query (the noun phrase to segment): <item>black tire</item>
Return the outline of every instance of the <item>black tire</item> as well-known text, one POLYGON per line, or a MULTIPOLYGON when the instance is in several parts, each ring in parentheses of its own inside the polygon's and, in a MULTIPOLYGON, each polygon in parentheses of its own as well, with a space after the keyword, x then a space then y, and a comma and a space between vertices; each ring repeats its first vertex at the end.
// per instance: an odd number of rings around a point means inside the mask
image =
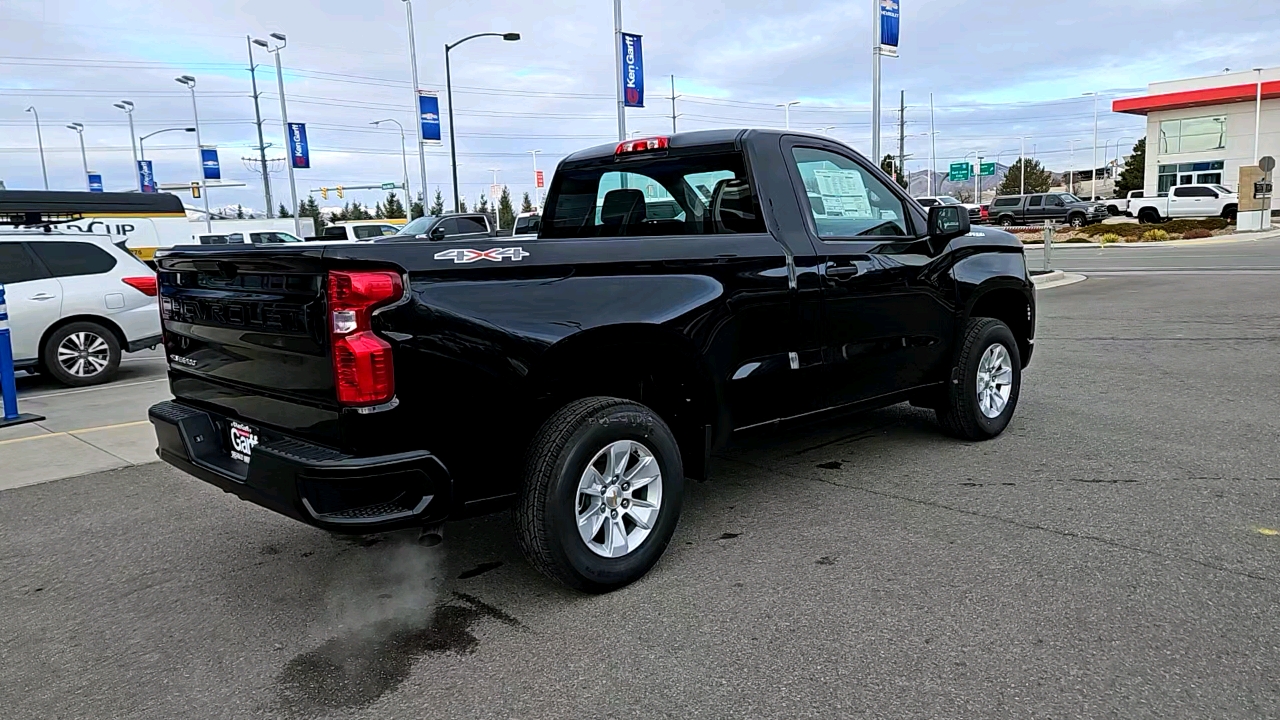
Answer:
POLYGON ((1021 375, 1020 352, 1014 335, 1005 323, 993 318, 971 318, 967 323, 953 366, 956 370, 948 389, 946 399, 937 410, 938 421, 948 433, 965 440, 977 441, 990 439, 1000 434, 1007 426, 1015 410, 1020 393, 1021 375), (994 417, 989 417, 982 411, 978 399, 978 371, 981 360, 988 349, 997 344, 1002 345, 1008 354, 1012 371, 1009 397, 1002 411, 994 417))
POLYGON ((1083 228, 1087 223, 1084 215, 1076 213, 1076 214, 1069 215, 1067 221, 1070 226, 1076 228, 1083 228))
POLYGON ((118 370, 121 358, 121 347, 118 339, 112 331, 97 323, 86 321, 70 323, 59 328, 49 335, 42 349, 42 370, 61 384, 75 387, 99 384, 112 380, 118 370), (78 347, 85 350, 79 354, 82 363, 78 364, 73 360, 66 365, 59 361, 59 352, 66 341, 68 351, 78 347))
POLYGON ((1223 211, 1221 217, 1226 220, 1230 224, 1235 224, 1237 219, 1237 206, 1227 206, 1223 211))
POLYGON ((1107 205, 1108 216, 1115 217, 1121 215, 1121 213, 1117 207, 1113 205, 1107 205))
POLYGON ((618 589, 644 576, 661 556, 675 531, 682 505, 684 476, 681 456, 673 433, 658 415, 643 405, 619 398, 593 397, 571 402, 552 415, 537 432, 529 447, 521 495, 514 511, 517 536, 524 555, 537 570, 571 588, 590 593, 603 593, 618 589), (578 485, 589 464, 603 448, 622 439, 637 442, 653 455, 661 474, 661 501, 656 520, 647 536, 625 554, 617 558, 601 556, 587 546, 577 529, 578 485))
POLYGON ((1160 217, 1155 209, 1145 208, 1138 213, 1138 220, 1140 224, 1158 224, 1160 221, 1160 217))
POLYGON ((1008 215, 1000 216, 999 224, 1004 227, 1009 227, 1013 225, 1014 221, 1013 217, 1008 215))

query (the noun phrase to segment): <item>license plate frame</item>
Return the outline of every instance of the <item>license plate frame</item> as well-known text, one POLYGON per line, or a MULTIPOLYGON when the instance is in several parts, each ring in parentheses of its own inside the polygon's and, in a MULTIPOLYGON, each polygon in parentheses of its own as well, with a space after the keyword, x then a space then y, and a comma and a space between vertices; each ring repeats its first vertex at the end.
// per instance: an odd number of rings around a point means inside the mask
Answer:
POLYGON ((227 448, 230 459, 247 470, 252 460, 253 449, 260 442, 257 428, 242 422, 232 420, 228 422, 227 436, 228 440, 227 448))

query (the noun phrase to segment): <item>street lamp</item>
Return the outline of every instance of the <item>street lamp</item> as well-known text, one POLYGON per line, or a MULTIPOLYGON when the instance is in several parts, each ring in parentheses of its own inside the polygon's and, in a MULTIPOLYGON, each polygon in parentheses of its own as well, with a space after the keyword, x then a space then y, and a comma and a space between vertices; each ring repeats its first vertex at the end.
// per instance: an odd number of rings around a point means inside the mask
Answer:
MULTIPOLYGON (((427 201, 427 189, 428 184, 423 139, 421 135, 421 115, 419 95, 418 72, 418 66, 416 56, 416 47, 411 0, 404 0, 406 8, 406 16, 412 75, 413 111, 413 117, 417 118, 417 125, 419 134, 417 138, 417 145, 420 168, 420 179, 423 197, 424 215, 427 201)), ((408 191, 406 187, 406 195, 408 191)))
POLYGON ((1025 144, 1025 139, 1030 139, 1031 136, 1019 136, 1020 144, 1019 158, 1020 172, 1020 195, 1025 195, 1025 173, 1026 167, 1025 144))
POLYGON ((66 125, 67 128, 77 132, 82 156, 82 161, 86 184, 88 189, 88 183, 89 169, 87 163, 87 156, 83 137, 84 125, 78 122, 74 122, 66 125))
POLYGON ((493 182, 490 187, 491 208, 494 215, 496 229, 501 231, 501 219, 497 210, 498 202, 498 198, 495 193, 498 183, 497 177, 501 169, 499 168, 491 168, 490 170, 493 174, 493 182))
POLYGON ((790 102, 775 105, 775 107, 779 107, 784 108, 785 116, 785 128, 789 130, 790 129, 789 116, 790 107, 802 103, 799 100, 789 101, 790 102))
POLYGON ((817 132, 825 135, 830 134, 827 132, 834 129, 838 126, 824 126, 817 128, 817 132))
POLYGON ((1253 156, 1255 165, 1260 160, 1259 153, 1260 124, 1262 96, 1262 77, 1263 67, 1252 68, 1256 74, 1255 126, 1253 156))
POLYGON ((541 207, 540 190, 538 183, 537 154, 543 151, 539 149, 526 151, 531 154, 533 162, 534 182, 534 205, 535 209, 541 207))
POLYGON ((450 51, 454 48, 472 39, 491 36, 500 37, 506 41, 518 41, 521 37, 519 33, 511 32, 505 33, 487 32, 470 35, 450 44, 445 44, 446 79, 447 99, 449 107, 449 129, 452 181, 452 186, 455 212, 461 212, 457 172, 456 149, 456 130, 454 122, 454 103, 452 99, 451 80, 450 51))
MULTIPOLYGON (((280 43, 274 47, 264 40, 256 39, 252 41, 255 45, 262 47, 275 56, 275 61, 282 120, 282 127, 286 145, 290 144, 290 136, 280 52, 287 44, 286 35, 279 33, 272 33, 268 36, 280 43)), ((295 177, 292 156, 289 156, 287 164, 291 192, 292 212, 295 228, 295 235, 302 237, 295 177)))
POLYGON ((134 108, 134 103, 128 100, 122 100, 113 106, 124 111, 128 117, 130 132, 135 174, 138 179, 138 185, 140 191, 141 189, 141 175, 138 165, 139 160, 137 146, 136 137, 132 115, 134 108))
POLYGON ((1068 192, 1074 195, 1074 145, 1078 142, 1082 142, 1078 139, 1073 139, 1069 141, 1070 152, 1069 155, 1069 177, 1068 192))
POLYGON ((141 160, 145 160, 145 150, 144 143, 146 139, 162 133, 176 131, 188 132, 192 133, 196 132, 196 128, 192 127, 175 127, 160 130, 141 136, 138 141, 139 152, 141 160))
POLYGON ((35 119, 38 145, 45 191, 49 189, 47 172, 38 112, 34 106, 29 106, 25 111, 33 113, 35 119))
MULTIPOLYGON (((399 128, 402 150, 402 156, 404 191, 406 195, 406 202, 411 204, 407 165, 407 154, 405 142, 405 132, 401 123, 394 119, 383 119, 385 120, 374 121, 369 124, 380 127, 380 124, 388 122, 393 123, 399 128)), ((425 185, 423 190, 424 198, 424 204, 426 201, 426 192, 425 185)))
POLYGON ((199 181, 203 190, 202 194, 205 208, 206 232, 212 232, 211 223, 211 213, 209 207, 208 187, 204 178, 203 145, 201 141, 199 129, 198 110, 195 94, 196 78, 190 75, 184 75, 174 79, 175 81, 187 87, 191 93, 196 138, 198 152, 200 172, 199 181))
POLYGON ((1093 144, 1091 160, 1091 200, 1097 196, 1097 157, 1096 153, 1097 149, 1098 129, 1098 113, 1097 102, 1099 95, 1096 91, 1095 92, 1083 93, 1083 96, 1093 96, 1093 144))
MULTIPOLYGON (((1119 164, 1119 156, 1120 158, 1119 148, 1123 140, 1133 140, 1134 136, 1122 136, 1116 139, 1115 155, 1114 160, 1115 167, 1118 168, 1119 164)), ((1104 157, 1104 165, 1105 163, 1105 155, 1104 157)))

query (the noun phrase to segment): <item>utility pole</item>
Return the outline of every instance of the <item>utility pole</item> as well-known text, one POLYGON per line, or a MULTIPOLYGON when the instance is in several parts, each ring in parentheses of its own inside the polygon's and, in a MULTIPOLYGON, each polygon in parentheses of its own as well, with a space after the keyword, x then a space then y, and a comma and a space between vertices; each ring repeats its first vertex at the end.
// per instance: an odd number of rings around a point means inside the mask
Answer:
POLYGON ((269 178, 265 144, 262 125, 263 122, 259 104, 259 94, 256 83, 256 66, 253 55, 251 36, 245 35, 249 53, 250 69, 257 132, 259 143, 259 151, 264 191, 264 198, 266 205, 265 211, 268 218, 274 218, 274 209, 269 178))
MULTIPOLYGON (((416 119, 415 124, 415 134, 420 166, 420 181, 422 189, 424 212, 428 202, 428 185, 427 168, 425 160, 425 152, 421 129, 422 121, 419 94, 418 67, 416 56, 416 46, 413 23, 412 6, 410 0, 404 0, 406 7, 406 16, 411 65, 411 69, 413 100, 413 115, 416 119)), ((406 198, 411 206, 413 200, 406 187, 406 198)), ((449 131, 451 138, 454 132, 451 116, 449 131)), ((452 113, 452 99, 449 95, 450 113, 452 113)), ((455 179, 455 196, 456 194, 456 177, 455 179)), ((446 52, 446 64, 448 59, 446 52)))
POLYGON ((983 156, 977 154, 977 166, 975 174, 974 172, 975 188, 975 196, 974 203, 980 205, 981 205, 981 196, 980 179, 983 156))
POLYGON ((671 85, 671 109, 672 131, 673 134, 677 133, 677 123, 676 100, 674 81, 674 75, 670 75, 671 85))
POLYGON ((930 96, 930 164, 929 187, 929 196, 935 195, 934 187, 936 171, 936 132, 934 122, 934 108, 933 95, 931 91, 930 96))
POLYGON ((899 182, 909 188, 909 182, 907 178, 905 166, 905 90, 900 90, 900 97, 899 120, 899 151, 898 156, 899 182))
POLYGON ((622 7, 621 0, 614 0, 614 33, 613 52, 615 56, 616 72, 616 84, 618 127, 618 138, 620 142, 627 140, 625 105, 625 100, 623 86, 624 73, 621 48, 622 44, 622 7))

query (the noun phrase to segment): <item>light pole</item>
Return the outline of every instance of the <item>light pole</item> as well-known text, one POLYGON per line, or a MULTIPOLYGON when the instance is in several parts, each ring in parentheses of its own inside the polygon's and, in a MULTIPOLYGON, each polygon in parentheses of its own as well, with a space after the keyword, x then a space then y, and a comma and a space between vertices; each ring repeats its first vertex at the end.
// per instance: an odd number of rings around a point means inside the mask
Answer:
MULTIPOLYGON (((254 38, 253 43, 265 49, 274 56, 278 85, 278 91, 281 109, 282 125, 286 147, 290 147, 290 134, 280 52, 287 46, 286 36, 281 33, 271 33, 270 37, 280 44, 273 47, 266 41, 254 38)), ((295 229, 295 235, 302 236, 296 185, 292 154, 292 148, 288 152, 287 164, 292 204, 292 213, 295 229)))
POLYGON ((838 126, 823 126, 816 129, 820 134, 829 135, 829 131, 834 129, 838 126))
POLYGON ((1254 69, 1256 76, 1255 126, 1253 156, 1255 164, 1260 160, 1259 153, 1260 123, 1262 95, 1262 74, 1263 68, 1259 67, 1254 69))
POLYGON ((134 103, 128 100, 122 100, 113 106, 124 111, 128 117, 130 132, 135 174, 138 180, 138 187, 140 191, 142 190, 141 183, 141 174, 138 167, 138 154, 135 130, 132 115, 134 108, 134 103))
POLYGON ((789 116, 790 107, 794 105, 800 104, 800 100, 788 101, 790 102, 775 105, 775 107, 779 107, 784 108, 785 116, 785 127, 788 131, 790 129, 789 116))
MULTIPOLYGON (((452 49, 472 39, 489 36, 500 37, 506 41, 517 41, 521 38, 519 33, 512 32, 504 33, 488 32, 474 34, 463 38, 455 42, 444 46, 446 69, 446 79, 447 99, 449 107, 449 127, 452 185, 455 212, 461 212, 457 171, 456 148, 456 130, 454 122, 454 103, 452 99, 450 53, 452 49)), ((625 135, 619 139, 625 140, 625 135)), ((620 124, 622 122, 620 113, 620 124)))
POLYGON ((543 151, 539 149, 526 151, 531 154, 533 162, 534 182, 534 205, 535 209, 541 208, 540 189, 538 185, 537 154, 543 151))
POLYGON ((1114 159, 1115 167, 1118 168, 1119 166, 1119 159, 1120 155, 1119 148, 1123 140, 1134 140, 1133 136, 1122 136, 1116 139, 1115 157, 1114 159))
POLYGON ((493 175, 493 181, 490 187, 490 191, 489 195, 491 202, 492 210, 494 214, 495 226, 496 230, 501 230, 500 217, 497 211, 497 203, 498 199, 496 195, 496 190, 498 183, 497 178, 500 168, 489 168, 493 175))
MULTIPOLYGON (((967 163, 970 155, 977 155, 977 151, 971 151, 966 153, 962 160, 967 163)), ((974 169, 975 191, 976 195, 977 181, 977 171, 980 171, 980 167, 974 169)), ((974 166, 970 165, 971 169, 974 166)))
POLYGON ((160 130, 141 136, 138 142, 139 151, 141 160, 145 160, 145 150, 144 143, 146 139, 162 133, 176 131, 190 132, 193 133, 197 130, 193 127, 176 127, 174 128, 168 128, 160 130))
POLYGON ((1091 161, 1091 193, 1090 201, 1097 196, 1097 150, 1098 128, 1098 115, 1097 102, 1099 95, 1096 91, 1082 94, 1085 96, 1092 96, 1093 100, 1093 143, 1091 161))
POLYGON ((46 163, 44 153, 38 112, 34 106, 29 106, 25 111, 33 113, 35 120, 37 135, 37 139, 45 190, 49 189, 46 163))
POLYGON ((78 122, 74 122, 65 126, 78 133, 82 158, 83 169, 87 188, 89 184, 89 171, 87 163, 87 156, 83 137, 84 125, 78 122))
POLYGON ((977 167, 977 171, 975 174, 975 204, 981 205, 981 190, 980 185, 981 181, 982 161, 985 157, 981 155, 976 155, 977 167))
POLYGON ((936 171, 936 138, 937 132, 935 128, 934 117, 934 110, 933 93, 930 91, 930 162, 929 185, 929 192, 930 196, 934 196, 934 186, 936 171))
POLYGON ((1074 144, 1081 141, 1077 139, 1073 139, 1069 141, 1070 150, 1069 155, 1069 179, 1068 192, 1074 195, 1074 144))
MULTIPOLYGON (((406 8, 406 16, 412 75, 413 111, 413 117, 417 118, 417 145, 420 170, 420 179, 423 196, 424 216, 427 205, 427 188, 428 184, 425 157, 425 151, 421 134, 421 115, 419 95, 418 72, 418 66, 416 58, 416 47, 411 0, 404 0, 406 8)), ((408 197, 408 190, 406 186, 406 194, 408 197)))
MULTIPOLYGON (((374 121, 369 124, 380 127, 380 123, 388 122, 395 123, 399 129, 402 149, 402 158, 404 190, 406 194, 406 201, 410 206, 412 202, 410 192, 407 165, 407 154, 405 140, 405 132, 401 123, 394 119, 383 119, 385 120, 374 121)), ((424 216, 425 214, 426 192, 425 185, 423 189, 424 199, 424 216)), ((408 213, 408 207, 406 207, 406 216, 408 213)))
POLYGON ((199 129, 198 111, 195 94, 196 79, 188 74, 175 78, 175 81, 187 87, 191 93, 195 131, 197 144, 200 172, 199 181, 203 190, 202 194, 205 207, 206 231, 212 233, 211 222, 211 213, 209 208, 208 185, 204 178, 203 155, 203 145, 201 141, 199 129))
MULTIPOLYGON (((613 4, 614 16, 614 33, 613 50, 616 74, 615 83, 617 108, 618 138, 620 142, 627 140, 625 92, 623 88, 624 82, 624 72, 622 50, 622 0, 614 0, 613 4)), ((450 104, 452 110, 452 102, 450 104)))
POLYGON ((1019 154, 1020 176, 1020 195, 1025 195, 1025 171, 1026 167, 1025 144, 1025 140, 1030 138, 1032 136, 1020 136, 1020 150, 1019 154))
POLYGON ((250 63, 249 70, 250 71, 255 113, 255 124, 258 140, 259 160, 261 164, 261 172, 264 192, 265 212, 267 218, 273 218, 275 210, 273 206, 268 162, 266 154, 267 145, 263 135, 263 123, 260 106, 260 95, 258 91, 256 80, 256 63, 254 59, 253 44, 250 36, 246 35, 246 41, 250 63))

